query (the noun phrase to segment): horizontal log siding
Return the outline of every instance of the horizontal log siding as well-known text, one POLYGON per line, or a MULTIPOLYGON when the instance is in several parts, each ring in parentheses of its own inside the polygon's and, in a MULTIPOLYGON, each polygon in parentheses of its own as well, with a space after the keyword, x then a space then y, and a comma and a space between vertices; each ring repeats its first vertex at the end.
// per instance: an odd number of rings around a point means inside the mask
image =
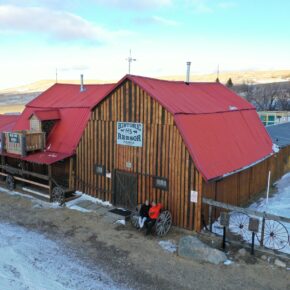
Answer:
POLYGON ((76 168, 77 189, 101 199, 113 202, 113 183, 112 179, 97 175, 94 168, 95 164, 104 165, 109 172, 113 173, 115 169, 129 172, 137 173, 138 181, 138 203, 143 203, 146 199, 160 201, 172 214, 174 224, 185 228, 192 229, 194 225, 194 206, 190 201, 190 190, 196 189, 198 174, 176 126, 172 115, 138 86, 127 80, 94 109, 90 119, 77 149, 76 168), (117 121, 139 122, 143 124, 143 147, 122 146, 116 144, 116 131, 117 121), (156 176, 168 178, 169 190, 165 191, 153 187, 153 179, 156 176), (132 168, 126 168, 126 162, 132 163, 132 168))

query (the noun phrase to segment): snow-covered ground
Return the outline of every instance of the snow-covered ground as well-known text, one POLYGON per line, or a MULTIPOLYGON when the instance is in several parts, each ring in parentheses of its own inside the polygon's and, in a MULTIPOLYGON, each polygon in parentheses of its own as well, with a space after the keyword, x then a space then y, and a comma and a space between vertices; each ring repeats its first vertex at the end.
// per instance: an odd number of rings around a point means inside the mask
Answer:
MULTIPOLYGON (((264 212, 272 214, 279 216, 290 218, 290 173, 287 173, 275 184, 276 188, 276 192, 269 198, 267 203, 266 197, 261 198, 256 202, 250 205, 249 209, 257 211, 264 212)), ((290 223, 282 223, 282 226, 275 222, 271 226, 281 237, 281 242, 286 246, 279 251, 290 254, 290 249, 289 240, 287 241, 287 233, 283 227, 284 226, 287 230, 289 236, 290 232, 290 223)), ((251 234, 249 231, 245 230, 240 231, 237 226, 232 226, 230 222, 230 229, 232 232, 236 232, 243 236, 244 240, 251 240, 251 234)), ((245 222, 245 227, 249 226, 245 220, 247 218, 243 214, 235 213, 231 213, 231 221, 235 220, 243 222, 243 218, 245 222)), ((213 231, 217 234, 222 235, 222 229, 218 221, 213 224, 213 231)), ((259 242, 257 237, 255 242, 258 246, 259 242)), ((271 243, 268 239, 268 243, 272 244, 271 243)))
POLYGON ((0 289, 10 290, 68 290, 77 289, 81 290, 104 289, 122 289, 114 283, 106 273, 96 267, 90 268, 75 257, 62 248, 62 246, 40 234, 29 231, 21 227, 2 223, 0 227, 0 289))

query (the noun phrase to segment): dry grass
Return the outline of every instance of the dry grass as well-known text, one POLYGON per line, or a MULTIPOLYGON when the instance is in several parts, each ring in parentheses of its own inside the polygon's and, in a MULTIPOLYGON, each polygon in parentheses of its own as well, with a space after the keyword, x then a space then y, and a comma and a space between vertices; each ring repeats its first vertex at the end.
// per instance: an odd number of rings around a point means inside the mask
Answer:
MULTIPOLYGON (((248 83, 268 83, 286 81, 290 81, 290 70, 281 70, 279 71, 244 71, 222 72, 219 75, 219 79, 221 83, 226 83, 229 78, 231 78, 234 84, 241 84, 245 82, 248 83)), ((211 82, 215 81, 217 77, 216 73, 204 75, 191 74, 190 80, 198 82, 211 82)), ((166 76, 161 78, 171 80, 184 80, 186 76, 180 76, 166 76)))

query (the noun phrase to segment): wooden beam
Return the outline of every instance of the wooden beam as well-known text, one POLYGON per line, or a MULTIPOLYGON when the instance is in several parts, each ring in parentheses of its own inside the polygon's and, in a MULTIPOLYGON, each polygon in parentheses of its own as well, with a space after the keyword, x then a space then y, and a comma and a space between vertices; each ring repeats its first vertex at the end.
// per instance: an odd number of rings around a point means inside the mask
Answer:
POLYGON ((14 173, 12 174, 16 174, 23 175, 23 174, 28 175, 39 178, 39 179, 48 180, 49 180, 49 177, 46 175, 41 174, 28 171, 20 169, 7 165, 0 165, 0 168, 5 170, 9 172, 9 171, 14 173))
POLYGON ((221 202, 215 201, 207 198, 203 198, 202 201, 203 203, 220 208, 221 208, 233 211, 244 213, 248 215, 252 215, 273 220, 275 221, 284 222, 290 223, 290 218, 279 216, 271 214, 265 212, 261 212, 250 209, 239 207, 228 204, 221 202))
POLYGON ((31 184, 44 188, 49 189, 49 187, 50 186, 46 185, 36 182, 22 178, 15 176, 12 177, 16 180, 17 180, 25 182, 31 184))

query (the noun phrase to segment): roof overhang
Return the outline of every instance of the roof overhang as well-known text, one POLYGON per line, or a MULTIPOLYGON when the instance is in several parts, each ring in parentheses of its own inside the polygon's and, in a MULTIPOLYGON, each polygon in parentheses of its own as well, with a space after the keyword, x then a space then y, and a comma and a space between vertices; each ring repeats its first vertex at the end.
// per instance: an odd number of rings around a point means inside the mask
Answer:
POLYGON ((29 118, 30 119, 33 115, 37 117, 40 121, 54 120, 58 120, 62 117, 60 117, 60 113, 58 109, 55 109, 51 110, 37 110, 33 112, 29 118))

